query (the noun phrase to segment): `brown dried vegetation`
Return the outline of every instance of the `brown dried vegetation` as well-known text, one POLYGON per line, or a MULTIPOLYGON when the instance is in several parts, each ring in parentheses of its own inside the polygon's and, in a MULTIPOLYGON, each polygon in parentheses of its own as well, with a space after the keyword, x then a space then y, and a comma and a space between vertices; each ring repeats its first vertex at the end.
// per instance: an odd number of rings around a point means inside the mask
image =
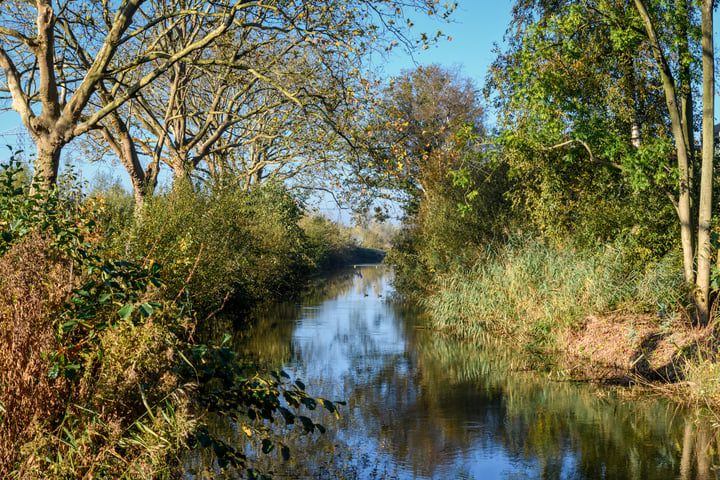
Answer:
POLYGON ((0 386, 0 401, 2 420, 0 424, 0 477, 5 478, 14 466, 19 445, 31 438, 30 432, 46 419, 55 418, 63 406, 60 400, 69 388, 66 381, 47 378, 47 365, 42 353, 59 349, 54 334, 52 316, 64 303, 71 289, 72 279, 72 260, 53 253, 51 246, 51 240, 36 233, 23 239, 0 259, 0 371, 4 374, 0 386))

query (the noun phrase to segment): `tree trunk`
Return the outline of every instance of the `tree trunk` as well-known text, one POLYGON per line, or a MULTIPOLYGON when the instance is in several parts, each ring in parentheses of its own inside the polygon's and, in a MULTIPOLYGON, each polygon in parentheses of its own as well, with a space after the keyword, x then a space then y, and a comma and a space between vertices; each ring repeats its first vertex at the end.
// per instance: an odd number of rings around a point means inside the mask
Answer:
POLYGON ((36 136, 36 151, 35 170, 30 194, 34 194, 43 191, 47 192, 53 188, 56 184, 58 174, 60 157, 63 144, 55 141, 51 135, 46 135, 42 136, 36 136))
POLYGON ((681 242, 683 254, 684 280, 689 283, 695 283, 693 233, 691 210, 691 203, 690 178, 687 146, 685 141, 681 116, 676 96, 676 85, 669 65, 661 47, 652 21, 646 8, 643 0, 633 0, 643 22, 656 64, 660 71, 668 112, 671 120, 672 130, 677 152, 679 176, 677 212, 681 226, 681 242))
POLYGON ((700 198, 698 208, 698 241, 697 248, 698 254, 696 287, 696 305, 699 323, 706 324, 709 318, 710 267, 712 255, 710 237, 710 228, 712 213, 712 198, 714 139, 714 80, 713 9, 714 0, 703 0, 701 6, 701 18, 703 65, 703 103, 702 162, 700 182, 700 198))

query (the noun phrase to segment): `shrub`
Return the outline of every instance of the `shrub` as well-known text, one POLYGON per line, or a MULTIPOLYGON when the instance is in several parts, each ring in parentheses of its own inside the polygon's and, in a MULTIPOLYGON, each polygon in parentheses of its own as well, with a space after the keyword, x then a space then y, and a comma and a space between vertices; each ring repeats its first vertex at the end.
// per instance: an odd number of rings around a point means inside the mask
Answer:
POLYGON ((322 270, 326 270, 338 265, 345 265, 350 262, 354 252, 358 245, 348 229, 322 216, 304 217, 299 223, 305 235, 305 246, 308 256, 315 267, 322 270))
POLYGON ((0 475, 4 478, 73 478, 112 477, 141 478, 169 473, 172 466, 167 457, 178 450, 191 425, 186 414, 179 376, 171 374, 177 361, 171 354, 178 340, 171 325, 178 325, 183 316, 172 309, 147 310, 158 291, 150 289, 150 268, 137 268, 130 263, 106 261, 97 256, 102 239, 94 219, 104 214, 97 203, 84 197, 79 187, 73 183, 49 192, 29 197, 27 188, 12 181, 18 166, 12 164, 4 169, 0 189, 3 208, 0 214, 0 368, 4 378, 0 390, 0 475))
POLYGON ((188 184, 176 186, 169 192, 148 201, 139 223, 127 236, 128 254, 142 262, 156 262, 164 265, 162 278, 172 295, 186 295, 199 312, 209 312, 221 306, 225 298, 231 298, 241 307, 268 297, 275 297, 295 288, 308 271, 309 261, 304 255, 302 231, 297 224, 301 211, 292 197, 281 185, 273 184, 257 188, 248 193, 232 188, 226 188, 215 192, 206 190, 194 191, 188 184))

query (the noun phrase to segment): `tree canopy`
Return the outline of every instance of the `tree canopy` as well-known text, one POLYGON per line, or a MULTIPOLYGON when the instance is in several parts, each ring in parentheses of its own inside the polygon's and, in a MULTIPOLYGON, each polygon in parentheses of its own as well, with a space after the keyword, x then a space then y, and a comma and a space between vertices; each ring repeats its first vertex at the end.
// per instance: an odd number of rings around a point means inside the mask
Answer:
POLYGON ((144 188, 152 190, 161 158, 182 174, 207 156, 218 139, 233 125, 252 111, 243 96, 260 88, 291 101, 307 113, 306 103, 321 104, 318 99, 343 93, 321 94, 296 79, 291 67, 304 59, 322 59, 313 66, 341 66, 343 71, 358 72, 353 63, 370 49, 425 45, 438 36, 421 32, 414 40, 407 33, 412 12, 445 18, 454 8, 454 3, 439 4, 431 0, 391 1, 352 0, 339 2, 326 0, 302 1, 287 0, 262 3, 243 0, 212 2, 153 0, 128 0, 120 3, 67 1, 36 0, 33 10, 18 2, 5 2, 1 8, 6 21, 0 32, 0 64, 4 72, 5 108, 16 110, 37 145, 36 178, 45 189, 55 184, 61 149, 72 140, 90 132, 99 132, 129 171, 136 193, 145 194, 144 188), (150 162, 143 168, 138 158, 141 153, 149 156, 150 162), (141 145, 134 142, 138 138, 150 139, 141 145))

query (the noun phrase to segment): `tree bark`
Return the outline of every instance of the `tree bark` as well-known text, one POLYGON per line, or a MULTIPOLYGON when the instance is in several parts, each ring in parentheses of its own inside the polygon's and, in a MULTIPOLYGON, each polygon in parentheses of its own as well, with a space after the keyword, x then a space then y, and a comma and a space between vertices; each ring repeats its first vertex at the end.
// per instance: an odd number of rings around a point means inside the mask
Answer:
POLYGON ((39 135, 35 135, 36 150, 35 170, 31 187, 31 194, 48 191, 55 186, 57 179, 59 167, 60 156, 63 144, 56 141, 51 134, 39 135))
POLYGON ((706 324, 709 317, 710 268, 712 255, 710 237, 710 228, 712 213, 712 194, 714 143, 714 111, 715 97, 714 80, 713 9, 714 0, 703 0, 701 4, 701 19, 703 67, 703 99, 702 162, 700 182, 700 198, 698 208, 698 254, 696 287, 696 305, 699 323, 706 324))
POLYGON ((688 155, 680 112, 676 96, 676 85, 669 65, 660 45, 653 23, 646 8, 643 0, 633 0, 642 20, 657 65, 660 71, 668 112, 671 120, 672 130, 677 152, 679 176, 677 213, 681 224, 681 242, 683 253, 684 280, 690 284, 695 282, 694 263, 693 232, 691 209, 691 198, 688 155))

